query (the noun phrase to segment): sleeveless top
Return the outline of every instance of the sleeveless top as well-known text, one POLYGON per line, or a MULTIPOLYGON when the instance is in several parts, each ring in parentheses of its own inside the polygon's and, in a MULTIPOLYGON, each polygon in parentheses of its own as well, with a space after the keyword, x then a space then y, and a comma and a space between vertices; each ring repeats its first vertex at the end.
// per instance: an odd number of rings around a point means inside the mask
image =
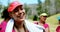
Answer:
POLYGON ((60 27, 59 25, 56 29, 56 32, 60 32, 60 27))
MULTIPOLYGON (((49 26, 46 22, 43 26, 45 29, 49 27, 49 26)), ((38 25, 38 22, 35 22, 33 23, 38 25)))
MULTIPOLYGON (((3 23, 0 24, 0 32, 5 32, 7 24, 7 22, 5 20, 1 22, 3 23)), ((14 27, 12 31, 13 32, 15 32, 14 27)), ((27 32, 29 32, 28 29, 27 32)))

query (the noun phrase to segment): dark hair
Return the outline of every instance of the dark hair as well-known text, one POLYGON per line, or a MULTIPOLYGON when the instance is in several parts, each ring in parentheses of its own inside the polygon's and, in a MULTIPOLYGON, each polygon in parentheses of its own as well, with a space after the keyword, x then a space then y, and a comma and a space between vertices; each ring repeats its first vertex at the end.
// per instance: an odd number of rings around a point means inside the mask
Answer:
POLYGON ((33 20, 33 21, 37 21, 37 17, 38 18, 35 14, 33 20))
POLYGON ((60 19, 59 20, 60 22, 60 19))
POLYGON ((9 14, 7 10, 8 9, 4 9, 2 13, 2 16, 1 17, 5 19, 10 18, 9 14))

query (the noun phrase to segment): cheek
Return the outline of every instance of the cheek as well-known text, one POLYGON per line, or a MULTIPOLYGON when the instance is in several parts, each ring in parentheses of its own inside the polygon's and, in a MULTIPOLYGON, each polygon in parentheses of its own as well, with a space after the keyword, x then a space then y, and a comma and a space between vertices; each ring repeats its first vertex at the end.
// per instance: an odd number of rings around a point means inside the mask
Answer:
POLYGON ((12 18, 15 18, 14 14, 13 16, 12 14, 12 18))
POLYGON ((14 14, 14 15, 18 15, 18 12, 17 12, 15 13, 14 14))
POLYGON ((43 17, 41 17, 40 20, 43 20, 43 17))
POLYGON ((48 18, 45 17, 44 19, 46 20, 48 18))
POLYGON ((42 16, 41 19, 44 19, 42 16))
POLYGON ((11 15, 13 16, 11 17, 16 18, 18 14, 18 13, 15 13, 11 15))
POLYGON ((16 18, 16 14, 12 14, 12 18, 16 19, 14 18, 16 18))
POLYGON ((45 20, 44 17, 40 18, 44 21, 45 20))
POLYGON ((24 15, 24 19, 26 16, 27 15, 24 15))

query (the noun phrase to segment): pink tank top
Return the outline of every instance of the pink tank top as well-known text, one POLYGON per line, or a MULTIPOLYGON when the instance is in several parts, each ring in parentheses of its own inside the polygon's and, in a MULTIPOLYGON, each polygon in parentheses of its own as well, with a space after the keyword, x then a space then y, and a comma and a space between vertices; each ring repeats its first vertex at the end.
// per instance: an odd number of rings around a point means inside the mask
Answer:
POLYGON ((59 25, 56 29, 56 32, 60 32, 60 27, 59 25))
MULTIPOLYGON (((3 23, 0 24, 0 28, 1 28, 0 32, 5 32, 6 27, 7 23, 5 20, 1 22, 3 23)), ((12 30, 12 32, 15 32, 15 30, 12 30)))
POLYGON ((50 26, 46 23, 45 22, 44 27, 45 29, 49 27, 50 26))
MULTIPOLYGON (((49 27, 49 26, 46 22, 43 26, 45 29, 49 27)), ((34 22, 34 24, 38 24, 38 22, 34 22)))
MULTIPOLYGON (((2 21, 1 25, 0 23, 0 28, 1 28, 0 32, 5 32, 7 24, 7 22, 6 21, 2 21)), ((14 28, 12 31, 13 32, 15 32, 14 28)), ((29 32, 28 29, 27 32, 29 32)))

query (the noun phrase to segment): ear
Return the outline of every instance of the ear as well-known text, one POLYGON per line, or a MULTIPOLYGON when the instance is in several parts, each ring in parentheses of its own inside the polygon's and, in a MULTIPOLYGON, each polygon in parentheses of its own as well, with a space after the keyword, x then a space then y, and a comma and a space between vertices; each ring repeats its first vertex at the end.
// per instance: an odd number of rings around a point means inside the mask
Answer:
POLYGON ((12 19, 12 13, 9 13, 9 15, 12 19))

